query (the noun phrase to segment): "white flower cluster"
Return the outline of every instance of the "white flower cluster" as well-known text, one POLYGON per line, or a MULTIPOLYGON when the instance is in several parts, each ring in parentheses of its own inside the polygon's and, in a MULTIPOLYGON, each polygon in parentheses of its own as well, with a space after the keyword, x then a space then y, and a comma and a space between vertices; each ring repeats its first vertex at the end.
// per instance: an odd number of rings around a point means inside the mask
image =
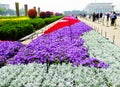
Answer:
POLYGON ((87 32, 83 37, 83 38, 85 41, 86 46, 89 48, 89 52, 91 57, 96 57, 96 58, 101 60, 109 64, 110 64, 110 68, 107 69, 106 72, 107 70, 106 76, 109 77, 109 80, 114 83, 119 84, 120 84, 120 65, 119 67, 120 61, 120 47, 119 47, 115 45, 111 42, 105 38, 104 38, 94 31, 89 31, 91 32, 87 32))
POLYGON ((8 65, 0 69, 0 87, 112 87, 117 86, 119 87, 120 85, 118 80, 120 79, 120 78, 116 76, 118 76, 119 71, 115 70, 113 72, 108 69, 109 70, 104 69, 100 69, 87 67, 80 66, 78 67, 74 67, 70 64, 55 65, 51 65, 47 74, 46 69, 46 64, 42 65, 43 64, 30 63, 32 64, 24 65, 8 65))
POLYGON ((60 64, 56 65, 52 64, 48 69, 48 73, 47 70, 46 64, 41 65, 43 64, 32 63, 27 65, 8 65, 4 67, 0 68, 0 87, 120 87, 120 65, 119 67, 120 61, 120 48, 116 46, 109 41, 102 37, 94 31, 92 31, 87 33, 83 36, 83 37, 86 42, 86 46, 89 48, 89 52, 91 56, 92 57, 96 57, 101 60, 111 65, 110 66, 110 67, 106 69, 102 69, 86 67, 82 66, 77 67, 73 67, 71 64, 67 64, 63 63, 61 66, 60 64))
POLYGON ((115 45, 111 42, 108 40, 104 38, 94 31, 93 31, 86 33, 83 37, 83 38, 85 41, 86 46, 89 48, 89 52, 91 57, 96 57, 101 60, 107 62, 105 63, 109 63, 111 68, 115 67, 113 68, 117 67, 115 68, 120 68, 119 64, 120 62, 120 47, 119 47, 115 45))

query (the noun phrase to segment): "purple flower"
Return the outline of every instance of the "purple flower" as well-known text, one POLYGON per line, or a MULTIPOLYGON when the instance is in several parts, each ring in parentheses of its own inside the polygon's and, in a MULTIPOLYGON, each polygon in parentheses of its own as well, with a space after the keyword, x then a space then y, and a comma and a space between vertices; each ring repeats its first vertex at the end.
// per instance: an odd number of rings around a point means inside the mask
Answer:
MULTIPOLYGON (((45 64, 43 63, 63 63, 61 62, 71 63, 74 65, 72 66, 77 66, 81 65, 85 66, 101 68, 105 68, 109 66, 108 65, 101 61, 95 58, 90 58, 89 56, 88 49, 84 44, 85 42, 80 36, 84 34, 84 33, 89 31, 93 29, 92 28, 88 26, 84 23, 83 22, 79 22, 70 26, 67 26, 63 28, 57 30, 53 32, 48 34, 44 34, 40 36, 36 39, 34 40, 29 44, 20 49, 18 53, 6 62, 9 64, 26 64, 34 62, 45 64)), ((7 54, 11 52, 6 52, 7 54)))
POLYGON ((7 60, 13 57, 15 56, 13 55, 16 55, 18 53, 19 49, 23 47, 24 45, 19 42, 15 41, 14 42, 10 41, 6 41, 4 42, 0 42, 0 64, 3 63, 5 64, 7 60))

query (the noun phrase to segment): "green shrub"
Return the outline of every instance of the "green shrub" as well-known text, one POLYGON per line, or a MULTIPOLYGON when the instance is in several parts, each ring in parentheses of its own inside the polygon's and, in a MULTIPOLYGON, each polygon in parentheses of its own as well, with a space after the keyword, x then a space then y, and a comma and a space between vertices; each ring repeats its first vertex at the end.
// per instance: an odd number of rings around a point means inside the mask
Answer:
POLYGON ((0 39, 3 40, 17 40, 33 32, 34 30, 34 28, 32 24, 28 23, 23 24, 19 23, 18 24, 10 26, 11 25, 7 25, 0 28, 0 39))
POLYGON ((17 25, 16 28, 16 32, 17 34, 16 39, 19 39, 33 32, 34 30, 34 28, 32 24, 27 23, 25 24, 21 24, 23 25, 19 24, 17 25))
POLYGON ((0 39, 3 40, 14 40, 16 35, 15 34, 17 33, 11 33, 11 30, 13 32, 17 29, 13 26, 9 26, 7 25, 0 28, 0 39), (10 39, 11 38, 13 39, 10 39))
POLYGON ((26 20, 16 21, 9 21, 11 20, 8 21, 0 22, 0 40, 18 40, 23 37, 24 37, 29 34, 45 26, 46 25, 47 25, 63 17, 61 16, 56 16, 58 17, 54 16, 51 16, 51 18, 46 18, 44 19, 38 18, 26 20))
POLYGON ((45 26, 45 23, 43 19, 37 18, 33 20, 30 20, 29 23, 33 25, 35 29, 36 30, 45 26))
POLYGON ((44 20, 46 25, 47 25, 63 17, 64 16, 57 16, 59 17, 54 16, 51 18, 45 18, 44 20))

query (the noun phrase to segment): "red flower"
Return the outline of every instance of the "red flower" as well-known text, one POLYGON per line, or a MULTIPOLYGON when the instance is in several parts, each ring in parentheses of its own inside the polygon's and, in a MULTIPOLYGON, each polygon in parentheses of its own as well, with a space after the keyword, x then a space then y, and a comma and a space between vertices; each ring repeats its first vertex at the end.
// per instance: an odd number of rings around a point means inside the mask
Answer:
POLYGON ((65 17, 62 19, 63 21, 58 22, 54 25, 44 32, 44 34, 47 34, 59 29, 64 27, 67 26, 71 26, 71 25, 76 23, 79 22, 80 22, 80 21, 74 18, 65 17), (65 20, 66 20, 66 21, 65 22, 65 20))

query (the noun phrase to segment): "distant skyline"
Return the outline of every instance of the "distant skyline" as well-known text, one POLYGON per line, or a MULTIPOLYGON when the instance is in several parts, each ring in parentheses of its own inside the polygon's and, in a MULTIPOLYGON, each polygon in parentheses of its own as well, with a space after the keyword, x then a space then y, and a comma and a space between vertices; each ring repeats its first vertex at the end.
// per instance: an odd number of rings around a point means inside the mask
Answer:
POLYGON ((115 10, 119 10, 120 12, 120 6, 119 8, 120 0, 0 0, 0 3, 3 4, 9 4, 9 5, 11 9, 15 9, 15 2, 19 2, 20 8, 24 8, 24 4, 28 4, 28 7, 29 9, 35 6, 36 6, 36 8, 40 7, 41 9, 41 11, 48 11, 59 12, 63 13, 65 11, 80 10, 80 11, 84 9, 89 3, 96 3, 94 2, 99 3, 113 3, 114 6, 115 4, 115 10))

